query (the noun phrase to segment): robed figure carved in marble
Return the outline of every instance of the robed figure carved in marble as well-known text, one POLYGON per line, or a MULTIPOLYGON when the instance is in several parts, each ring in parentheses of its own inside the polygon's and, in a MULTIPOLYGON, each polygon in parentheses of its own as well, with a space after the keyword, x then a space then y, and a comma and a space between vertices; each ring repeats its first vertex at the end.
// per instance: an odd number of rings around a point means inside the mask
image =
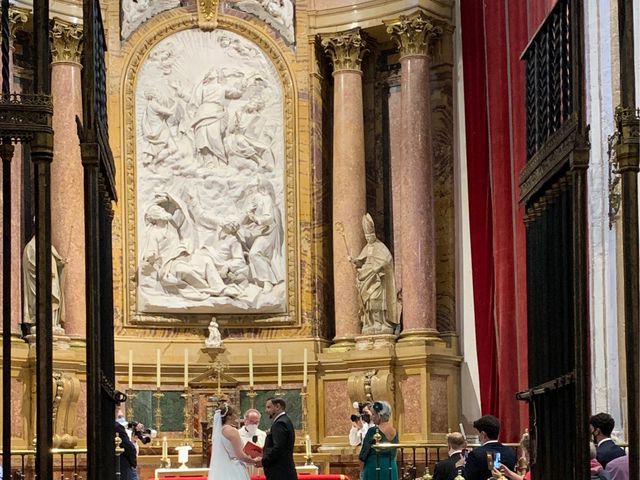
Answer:
POLYGON ((136 108, 137 182, 138 307, 141 312, 178 313, 277 313, 286 311, 286 238, 283 220, 285 212, 285 182, 283 97, 281 81, 271 60, 252 42, 230 31, 218 30, 211 32, 190 30, 176 33, 160 41, 150 52, 137 77, 135 104, 136 108))
POLYGON ((395 334, 399 325, 397 295, 392 255, 388 248, 376 237, 374 223, 368 212, 363 218, 362 223, 366 244, 358 256, 349 260, 356 266, 356 283, 362 303, 361 309, 362 335, 379 334, 395 334))
MULTIPOLYGON (((34 333, 33 328, 36 322, 36 243, 34 235, 24 248, 22 262, 23 284, 23 322, 31 328, 30 333, 34 333)), ((65 310, 64 305, 64 269, 67 262, 57 251, 53 245, 51 245, 51 287, 52 309, 52 330, 54 335, 64 335, 63 323, 65 310)))

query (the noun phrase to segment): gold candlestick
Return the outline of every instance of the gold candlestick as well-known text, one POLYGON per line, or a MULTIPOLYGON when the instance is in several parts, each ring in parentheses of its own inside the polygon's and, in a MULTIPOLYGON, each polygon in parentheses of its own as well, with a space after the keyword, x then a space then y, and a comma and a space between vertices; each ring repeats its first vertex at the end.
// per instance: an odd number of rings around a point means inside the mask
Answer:
POLYGON ((155 426, 157 431, 160 432, 161 430, 161 423, 162 415, 161 404, 161 400, 164 396, 160 388, 156 388, 158 389, 153 393, 153 397, 156 399, 155 420, 155 426))
POLYGON ((276 390, 275 393, 275 397, 284 397, 284 392, 281 385, 278 385, 276 390))
POLYGON ((186 387, 181 395, 184 399, 184 445, 191 445, 191 438, 190 429, 192 414, 192 402, 191 389, 188 387, 186 387))
POLYGON ((251 409, 255 409, 255 398, 257 397, 257 393, 254 389, 253 385, 251 385, 249 390, 247 393, 247 397, 249 398, 250 406, 251 409))
POLYGON ((128 421, 135 421, 134 414, 134 409, 133 400, 137 395, 132 388, 127 388, 125 391, 127 398, 125 407, 125 411, 126 417, 128 421))

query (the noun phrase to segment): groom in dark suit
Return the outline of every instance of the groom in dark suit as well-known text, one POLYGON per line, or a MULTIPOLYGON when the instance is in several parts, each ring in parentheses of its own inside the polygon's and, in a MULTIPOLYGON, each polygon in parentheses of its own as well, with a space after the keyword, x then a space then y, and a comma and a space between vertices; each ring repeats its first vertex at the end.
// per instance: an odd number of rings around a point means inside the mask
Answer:
POLYGON ((266 403, 266 411, 268 415, 272 420, 272 427, 266 438, 263 452, 263 456, 259 465, 263 467, 267 480, 297 480, 297 475, 293 458, 293 452, 295 440, 295 431, 292 423, 285 411, 286 407, 286 402, 280 397, 268 399, 266 403))

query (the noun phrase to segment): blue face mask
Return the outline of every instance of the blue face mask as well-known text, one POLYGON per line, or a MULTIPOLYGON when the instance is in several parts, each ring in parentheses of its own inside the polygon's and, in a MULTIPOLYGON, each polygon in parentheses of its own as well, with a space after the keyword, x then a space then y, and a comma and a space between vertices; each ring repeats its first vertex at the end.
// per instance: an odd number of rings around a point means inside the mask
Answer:
POLYGON ((116 422, 120 424, 125 427, 127 427, 128 423, 125 417, 123 416, 119 416, 118 418, 117 416, 116 422))

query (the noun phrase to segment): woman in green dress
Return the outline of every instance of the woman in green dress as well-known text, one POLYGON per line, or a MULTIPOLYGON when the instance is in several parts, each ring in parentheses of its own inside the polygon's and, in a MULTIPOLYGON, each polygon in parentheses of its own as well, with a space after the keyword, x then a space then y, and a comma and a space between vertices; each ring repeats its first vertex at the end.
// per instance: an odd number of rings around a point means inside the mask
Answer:
POLYGON ((398 438, 397 431, 390 422, 391 414, 391 406, 385 401, 375 401, 372 406, 372 419, 374 426, 368 429, 366 436, 363 440, 359 458, 364 464, 361 480, 398 480, 398 470, 396 460, 396 448, 390 448, 376 451, 371 446, 377 443, 398 443, 398 438))

